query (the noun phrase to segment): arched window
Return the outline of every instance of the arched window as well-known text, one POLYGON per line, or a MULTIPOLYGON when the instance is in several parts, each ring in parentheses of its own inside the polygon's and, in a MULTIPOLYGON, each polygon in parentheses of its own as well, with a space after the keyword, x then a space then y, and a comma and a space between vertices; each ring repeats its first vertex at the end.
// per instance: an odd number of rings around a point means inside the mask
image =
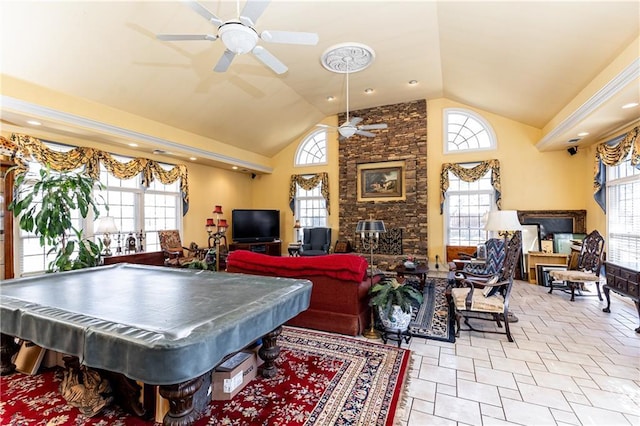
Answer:
POLYGON ((327 164, 327 132, 324 128, 319 130, 315 131, 309 135, 300 143, 295 156, 294 165, 297 166, 327 164))
POLYGON ((481 116, 469 110, 449 108, 444 110, 444 129, 446 129, 444 136, 444 148, 445 153, 450 153, 464 151, 486 150, 495 149, 497 145, 495 134, 489 123, 481 116))

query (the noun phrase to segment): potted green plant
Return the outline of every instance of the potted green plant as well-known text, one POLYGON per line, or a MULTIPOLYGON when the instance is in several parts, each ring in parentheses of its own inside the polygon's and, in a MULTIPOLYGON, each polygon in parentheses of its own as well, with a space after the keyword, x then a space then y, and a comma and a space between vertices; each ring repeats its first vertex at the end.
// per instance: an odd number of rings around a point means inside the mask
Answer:
POLYGON ((94 242, 83 237, 82 232, 73 226, 73 214, 76 209, 84 219, 92 209, 95 219, 99 216, 98 206, 92 193, 97 180, 79 173, 53 173, 47 168, 42 168, 36 177, 19 174, 15 180, 16 193, 14 199, 7 207, 19 221, 20 228, 37 236, 42 247, 48 246, 52 247, 48 254, 55 253, 54 259, 48 266, 48 272, 64 271, 100 265, 102 247, 102 241, 94 242))
POLYGON ((406 330, 410 322, 411 318, 412 309, 419 307, 423 300, 423 296, 417 289, 410 285, 401 283, 395 278, 384 278, 369 290, 371 298, 368 305, 377 308, 380 319, 387 330, 406 330))

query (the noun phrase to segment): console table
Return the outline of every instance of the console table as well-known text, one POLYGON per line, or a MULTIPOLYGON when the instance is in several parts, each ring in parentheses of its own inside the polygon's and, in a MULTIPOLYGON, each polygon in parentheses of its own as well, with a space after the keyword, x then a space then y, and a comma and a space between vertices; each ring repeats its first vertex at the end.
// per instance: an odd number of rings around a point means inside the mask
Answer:
MULTIPOLYGON (((640 262, 632 263, 621 263, 605 262, 605 271, 607 284, 603 286, 604 291, 607 302, 607 307, 602 310, 608 314, 610 311, 610 296, 609 292, 613 291, 623 296, 631 298, 634 302, 640 318, 640 262)), ((640 326, 635 329, 636 333, 640 333, 640 326)))
POLYGON ((240 250, 246 250, 258 253, 265 254, 272 256, 281 256, 281 241, 276 241, 274 242, 262 242, 244 243, 240 243, 234 242, 229 245, 229 251, 240 250))

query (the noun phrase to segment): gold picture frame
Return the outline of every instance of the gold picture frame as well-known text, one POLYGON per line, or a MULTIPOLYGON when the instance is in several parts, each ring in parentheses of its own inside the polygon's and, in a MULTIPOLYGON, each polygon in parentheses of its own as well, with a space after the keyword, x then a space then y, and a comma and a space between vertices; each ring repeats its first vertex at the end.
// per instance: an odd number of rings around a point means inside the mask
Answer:
POLYGON ((406 199, 405 180, 405 161, 390 161, 386 162, 359 164, 357 167, 357 201, 403 201, 406 199))

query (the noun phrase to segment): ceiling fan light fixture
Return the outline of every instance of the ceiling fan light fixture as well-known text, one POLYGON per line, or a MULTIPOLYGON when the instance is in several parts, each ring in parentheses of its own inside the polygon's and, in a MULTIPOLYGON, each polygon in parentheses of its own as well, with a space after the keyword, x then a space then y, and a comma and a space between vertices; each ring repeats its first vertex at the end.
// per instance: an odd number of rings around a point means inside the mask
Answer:
POLYGON ((231 22, 220 27, 219 32, 219 36, 227 49, 236 54, 244 54, 253 50, 257 43, 258 39, 258 34, 251 28, 236 22, 231 22))
POLYGON ((348 138, 352 136, 356 133, 357 129, 355 126, 347 125, 346 126, 342 126, 338 128, 338 130, 339 134, 345 138, 348 138))

